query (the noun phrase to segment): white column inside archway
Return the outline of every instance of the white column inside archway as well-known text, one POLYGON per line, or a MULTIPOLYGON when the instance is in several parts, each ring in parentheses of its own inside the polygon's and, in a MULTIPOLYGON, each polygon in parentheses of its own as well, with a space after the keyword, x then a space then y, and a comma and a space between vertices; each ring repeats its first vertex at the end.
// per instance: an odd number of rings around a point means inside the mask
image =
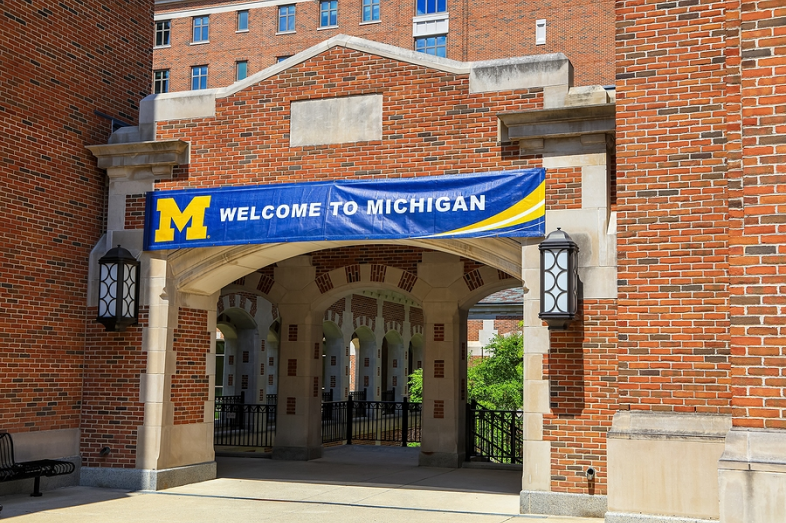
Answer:
POLYGON ((359 327, 354 331, 357 336, 356 343, 356 356, 355 360, 356 364, 355 391, 366 391, 366 400, 379 400, 376 394, 376 390, 380 387, 379 380, 377 375, 378 365, 378 351, 382 349, 377 343, 377 339, 373 331, 367 327, 359 327))
POLYGON ((401 335, 396 331, 389 331, 385 337, 387 344, 387 361, 381 362, 387 370, 386 374, 387 382, 382 384, 385 390, 394 390, 395 394, 394 401, 401 401, 406 384, 406 377, 405 370, 406 364, 404 356, 405 350, 403 339, 401 335))
POLYGON ((324 345, 324 351, 323 380, 325 392, 332 391, 332 397, 334 401, 340 401, 344 399, 344 392, 348 387, 348 377, 346 374, 345 369, 348 364, 348 359, 346 355, 345 343, 343 334, 340 328, 332 321, 325 321, 323 324, 323 332, 325 340, 324 345))

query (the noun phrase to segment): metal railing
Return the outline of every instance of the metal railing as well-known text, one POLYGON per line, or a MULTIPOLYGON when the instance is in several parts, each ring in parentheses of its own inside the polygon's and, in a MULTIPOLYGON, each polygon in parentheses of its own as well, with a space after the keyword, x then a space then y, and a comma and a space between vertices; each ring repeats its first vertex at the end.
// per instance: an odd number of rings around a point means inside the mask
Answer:
POLYGON ((276 405, 249 405, 216 403, 215 408, 216 415, 214 425, 214 445, 222 446, 273 447, 275 438, 276 405))
POLYGON ((477 406, 473 403, 467 403, 467 460, 474 456, 487 459, 492 462, 501 463, 518 464, 523 462, 523 413, 518 411, 488 410, 477 406))
POLYGON ((402 402, 384 401, 355 401, 351 395, 347 401, 323 403, 322 409, 322 443, 344 442, 351 445, 355 441, 372 441, 376 443, 400 443, 403 447, 412 442, 419 442, 421 437, 422 417, 422 404, 408 402, 406 398, 402 402))

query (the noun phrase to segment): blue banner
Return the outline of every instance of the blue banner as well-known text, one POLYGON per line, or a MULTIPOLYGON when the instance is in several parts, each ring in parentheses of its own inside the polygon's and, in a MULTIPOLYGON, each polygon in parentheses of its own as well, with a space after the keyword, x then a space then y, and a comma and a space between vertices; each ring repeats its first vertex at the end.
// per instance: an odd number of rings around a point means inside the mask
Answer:
POLYGON ((146 200, 145 231, 145 250, 151 250, 296 241, 480 237, 498 236, 539 237, 545 234, 545 170, 538 168, 467 175, 326 182, 148 192, 146 200))

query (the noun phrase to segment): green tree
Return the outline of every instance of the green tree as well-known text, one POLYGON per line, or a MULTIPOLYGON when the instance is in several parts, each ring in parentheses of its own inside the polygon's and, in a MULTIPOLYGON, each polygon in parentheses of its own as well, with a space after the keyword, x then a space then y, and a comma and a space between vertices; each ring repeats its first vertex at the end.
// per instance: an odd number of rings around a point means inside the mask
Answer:
POLYGON ((522 408, 523 402, 523 337, 521 332, 515 332, 505 336, 496 335, 485 348, 491 355, 470 366, 467 371, 468 383, 468 400, 474 400, 480 405, 488 409, 497 410, 517 410, 522 408))
POLYGON ((408 381, 409 399, 410 402, 422 402, 423 376, 423 372, 422 368, 415 370, 411 375, 410 373, 408 381))

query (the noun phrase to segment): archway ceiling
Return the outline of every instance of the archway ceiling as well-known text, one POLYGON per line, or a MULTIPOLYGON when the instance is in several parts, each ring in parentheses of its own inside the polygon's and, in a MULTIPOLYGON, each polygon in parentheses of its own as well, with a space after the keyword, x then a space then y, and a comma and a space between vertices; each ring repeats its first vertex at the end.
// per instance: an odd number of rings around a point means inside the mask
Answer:
POLYGON ((206 248, 183 249, 169 253, 167 261, 180 291, 194 294, 211 295, 230 283, 245 275, 277 262, 316 251, 361 244, 366 245, 374 244, 405 245, 440 251, 472 259, 511 275, 518 279, 522 273, 522 243, 510 238, 474 238, 470 239, 448 239, 369 241, 333 241, 278 243, 206 248))

